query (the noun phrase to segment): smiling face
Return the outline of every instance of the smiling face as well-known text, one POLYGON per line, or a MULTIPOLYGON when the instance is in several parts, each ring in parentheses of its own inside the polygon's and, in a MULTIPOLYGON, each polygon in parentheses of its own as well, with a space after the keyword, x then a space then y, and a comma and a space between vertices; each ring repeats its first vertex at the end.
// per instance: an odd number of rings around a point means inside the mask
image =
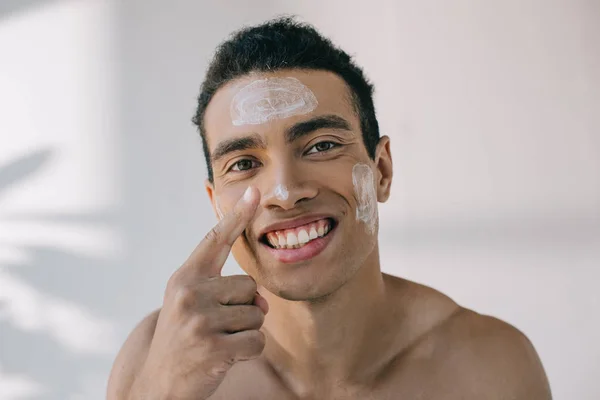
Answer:
POLYGON ((214 183, 207 182, 207 190, 217 215, 229 212, 249 185, 257 187, 261 194, 261 202, 255 216, 243 235, 234 244, 232 252, 239 265, 261 285, 274 294, 290 300, 307 300, 322 297, 338 289, 364 265, 377 266, 377 201, 387 201, 392 177, 388 137, 383 137, 378 144, 375 161, 369 157, 363 141, 359 120, 354 109, 348 87, 343 80, 333 73, 322 71, 283 70, 272 73, 253 74, 229 83, 217 91, 205 112, 204 125, 212 162, 214 183))

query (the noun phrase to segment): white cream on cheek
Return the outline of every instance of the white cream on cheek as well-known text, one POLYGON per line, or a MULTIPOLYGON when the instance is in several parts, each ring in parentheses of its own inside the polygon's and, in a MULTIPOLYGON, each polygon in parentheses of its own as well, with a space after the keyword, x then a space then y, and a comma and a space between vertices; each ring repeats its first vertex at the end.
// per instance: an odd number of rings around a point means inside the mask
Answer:
POLYGON ((282 118, 309 113, 317 107, 318 102, 313 92, 297 79, 292 77, 270 78, 255 80, 240 89, 235 95, 231 103, 230 110, 233 125, 237 126, 249 124, 261 124, 273 119, 282 118))
POLYGON ((221 220, 224 216, 224 215, 220 207, 219 196, 216 196, 215 199, 215 207, 219 220, 221 220))
POLYGON ((365 223, 370 234, 374 234, 377 221, 377 198, 374 183, 374 177, 372 169, 366 164, 358 163, 354 165, 352 172, 352 177, 355 196, 357 200, 356 219, 365 223))

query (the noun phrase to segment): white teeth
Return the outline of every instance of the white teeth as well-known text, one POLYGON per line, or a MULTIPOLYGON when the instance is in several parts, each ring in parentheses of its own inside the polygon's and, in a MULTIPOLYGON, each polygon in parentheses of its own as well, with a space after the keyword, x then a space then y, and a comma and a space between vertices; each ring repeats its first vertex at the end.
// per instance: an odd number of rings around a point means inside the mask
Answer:
POLYGON ((327 221, 320 221, 317 223, 310 224, 310 229, 306 228, 299 229, 297 232, 292 230, 286 232, 284 231, 278 231, 267 234, 267 239, 274 248, 283 249, 295 249, 303 247, 306 244, 313 240, 326 235, 331 229, 331 224, 327 221))
POLYGON ((288 232, 287 234, 286 241, 288 246, 290 247, 294 246, 298 244, 298 239, 294 233, 292 232, 288 232))
POLYGON ((277 237, 276 235, 272 234, 268 235, 267 234, 267 238, 270 244, 274 247, 276 247, 278 242, 277 237))
POLYGON ((298 240, 299 244, 304 244, 308 242, 310 240, 309 237, 308 232, 307 234, 306 230, 303 229, 299 231, 298 236, 298 240))

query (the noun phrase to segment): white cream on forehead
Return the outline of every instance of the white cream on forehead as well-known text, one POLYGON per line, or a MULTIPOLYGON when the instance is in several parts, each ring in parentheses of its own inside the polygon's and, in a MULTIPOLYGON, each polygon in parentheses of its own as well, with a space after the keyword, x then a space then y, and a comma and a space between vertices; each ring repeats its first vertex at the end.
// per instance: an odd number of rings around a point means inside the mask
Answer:
POLYGON ((230 111, 233 125, 237 126, 249 124, 261 124, 274 119, 306 114, 314 110, 317 106, 318 102, 312 91, 296 78, 290 77, 281 77, 256 80, 241 88, 234 97, 231 103, 230 111))
POLYGON ((273 195, 279 200, 284 201, 288 199, 289 195, 289 193, 285 185, 281 184, 278 184, 274 190, 273 195))
POLYGON ((354 165, 352 172, 352 176, 354 191, 357 200, 356 219, 365 223, 370 234, 375 233, 375 228, 377 221, 377 198, 374 183, 374 177, 372 169, 366 164, 358 163, 354 165))

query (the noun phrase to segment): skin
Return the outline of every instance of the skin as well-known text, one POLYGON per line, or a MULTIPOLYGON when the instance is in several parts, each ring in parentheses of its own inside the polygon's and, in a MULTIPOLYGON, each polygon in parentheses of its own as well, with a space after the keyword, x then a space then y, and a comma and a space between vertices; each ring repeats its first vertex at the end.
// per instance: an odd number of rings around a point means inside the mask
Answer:
MULTIPOLYGON (((369 158, 361 134, 359 120, 349 100, 349 90, 342 79, 330 72, 286 70, 267 74, 254 74, 229 83, 218 91, 206 111, 205 124, 209 146, 213 153, 224 142, 249 136, 259 140, 264 145, 233 152, 213 161, 214 181, 205 184, 214 208, 217 196, 221 211, 228 215, 249 185, 255 187, 261 194, 259 202, 244 231, 232 244, 232 253, 244 271, 257 282, 258 303, 269 310, 260 329, 266 339, 264 349, 258 358, 235 363, 209 399, 478 399, 546 400, 551 398, 549 385, 538 355, 525 335, 505 322, 464 309, 446 296, 428 287, 383 273, 380 268, 377 235, 356 219, 357 200, 352 182, 352 167, 359 162, 369 165, 375 174, 374 190, 380 203, 389 198, 392 179, 392 161, 389 138, 385 136, 378 142, 375 159, 369 158), (310 113, 271 121, 258 125, 233 126, 229 110, 232 99, 240 88, 255 79, 292 76, 314 91, 319 106, 310 113), (333 217, 337 222, 331 241, 324 251, 308 261, 291 265, 276 260, 259 241, 261 232, 270 224, 312 213, 322 213, 333 217), (349 129, 318 129, 288 142, 283 133, 296 124, 324 115, 334 115, 346 121, 349 129), (289 193, 286 199, 273 194, 277 185, 285 185, 289 193)), ((161 360, 147 357, 162 310, 157 310, 138 325, 127 340, 115 362, 109 383, 109 399, 127 399, 148 366, 161 360)))

